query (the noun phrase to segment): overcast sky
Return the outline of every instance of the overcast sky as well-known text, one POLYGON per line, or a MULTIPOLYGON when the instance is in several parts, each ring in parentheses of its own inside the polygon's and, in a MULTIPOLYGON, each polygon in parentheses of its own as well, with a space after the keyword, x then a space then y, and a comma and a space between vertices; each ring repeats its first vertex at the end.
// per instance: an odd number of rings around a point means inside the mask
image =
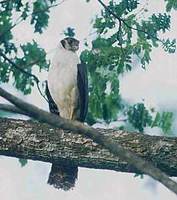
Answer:
MULTIPOLYGON (((74 190, 69 192, 58 191, 54 189, 46 184, 51 164, 46 163, 30 161, 26 167, 22 168, 16 159, 12 159, 0 157, 0 193, 2 200, 39 200, 37 199, 48 200, 62 199, 71 200, 108 200, 112 199, 127 200, 133 199, 140 200, 160 200, 165 199, 172 200, 176 200, 176 196, 170 192, 160 184, 155 184, 150 178, 146 177, 144 179, 134 178, 132 174, 117 173, 111 171, 79 169, 79 179, 74 190)), ((176 96, 177 86, 177 54, 170 55, 165 53, 160 48, 153 51, 152 61, 145 71, 139 67, 128 74, 124 75, 121 80, 121 91, 122 95, 125 100, 133 103, 142 101, 144 98, 147 105, 156 107, 158 109, 176 109, 177 95, 176 96)), ((92 33, 93 31, 90 23, 93 18, 99 11, 100 7, 97 1, 91 0, 91 3, 86 4, 84 0, 65 0, 67 1, 58 7, 53 9, 48 28, 43 35, 34 36, 31 29, 24 24, 22 24, 14 30, 17 43, 29 41, 34 38, 45 48, 50 52, 49 57, 53 57, 52 56, 58 43, 64 35, 61 34, 69 25, 76 29, 76 36, 81 42, 81 47, 83 47, 85 38, 93 37, 92 33)), ((36 91, 32 96, 26 97, 28 101, 46 109, 46 105, 36 91)), ((177 17, 174 15, 172 30, 170 36, 177 36, 177 23, 177 17)), ((151 10, 163 9, 158 1, 151 1, 151 10)), ((46 75, 40 78, 45 79, 46 75)))

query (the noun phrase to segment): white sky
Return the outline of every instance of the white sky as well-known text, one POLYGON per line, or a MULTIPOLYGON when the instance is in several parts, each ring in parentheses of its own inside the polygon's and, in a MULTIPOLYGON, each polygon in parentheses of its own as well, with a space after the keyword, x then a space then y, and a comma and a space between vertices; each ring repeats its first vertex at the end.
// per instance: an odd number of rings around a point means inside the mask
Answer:
POLYGON ((67 200, 109 200, 113 199, 126 200, 134 199, 141 200, 167 200, 176 200, 176 196, 170 192, 163 186, 160 184, 156 185, 154 181, 147 177, 143 179, 133 177, 133 174, 129 175, 124 173, 119 173, 111 171, 105 170, 94 170, 82 168, 79 168, 79 178, 77 182, 76 187, 72 190, 68 192, 57 190, 50 186, 46 184, 48 177, 49 170, 51 165, 46 163, 40 162, 30 161, 26 167, 22 168, 20 166, 16 159, 12 158, 10 159, 6 157, 1 157, 0 162, 0 193, 1 199, 6 200, 36 200, 40 199, 45 200, 54 200, 58 199, 67 200))
MULTIPOLYGON (((74 190, 70 192, 66 192, 58 191, 47 185, 46 182, 51 164, 31 161, 25 168, 21 168, 16 159, 12 159, 1 157, 0 160, 0 195, 2 200, 32 200, 36 199, 51 200, 59 199, 74 200, 107 200, 114 199, 127 200, 131 199, 142 200, 160 200, 165 199, 172 200, 176 200, 176 196, 170 192, 160 184, 154 185, 152 180, 146 177, 145 179, 134 178, 132 174, 131 175, 109 171, 97 170, 80 169, 79 174, 79 179, 74 190)), ((145 72, 140 67, 135 69, 131 73, 124 75, 121 81, 121 92, 124 99, 133 103, 138 102, 145 98, 146 105, 154 106, 159 109, 172 109, 176 110, 177 94, 177 54, 170 55, 165 53, 159 48, 154 51, 151 63, 145 72)), ((49 51, 56 48, 58 43, 62 37, 61 32, 69 26, 76 28, 76 36, 81 42, 83 48, 84 39, 88 37, 92 30, 90 23, 93 18, 100 8, 99 4, 95 1, 91 0, 91 3, 86 4, 84 0, 68 0, 57 8, 52 9, 48 30, 42 35, 34 36, 30 28, 23 24, 14 30, 17 42, 25 42, 34 38, 39 41, 41 45, 49 51)), ((28 101, 46 109, 46 105, 36 91, 29 97, 25 97, 28 101)), ((156 1, 151 1, 151 9, 161 9, 161 4, 156 1)), ((171 34, 175 37, 177 36, 177 28, 175 25, 171 34)), ((173 24, 177 24, 175 15, 173 24)), ((52 51, 50 58, 54 52, 52 51)), ((40 78, 45 79, 45 77, 40 78)))

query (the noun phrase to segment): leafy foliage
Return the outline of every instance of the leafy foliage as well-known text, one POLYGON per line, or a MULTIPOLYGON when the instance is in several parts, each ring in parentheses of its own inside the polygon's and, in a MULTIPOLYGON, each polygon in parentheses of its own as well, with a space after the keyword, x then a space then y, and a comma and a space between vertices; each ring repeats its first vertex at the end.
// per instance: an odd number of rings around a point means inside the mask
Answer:
POLYGON ((170 133, 173 119, 173 113, 171 112, 161 112, 163 113, 157 112, 154 117, 154 111, 152 108, 150 111, 145 107, 143 103, 138 103, 134 105, 129 107, 127 111, 128 121, 129 123, 133 125, 133 127, 139 131, 139 132, 143 133, 145 127, 152 127, 150 128, 156 127, 160 127, 165 134, 166 134, 170 133))
POLYGON ((173 119, 173 113, 171 112, 166 112, 160 113, 158 111, 153 122, 151 126, 151 127, 155 127, 156 126, 161 128, 165 134, 166 134, 170 133, 173 119))
POLYGON ((46 52, 45 53, 44 49, 40 48, 36 42, 36 41, 32 40, 34 41, 32 43, 28 43, 24 45, 21 45, 21 48, 23 52, 23 63, 24 61, 23 65, 28 67, 32 65, 36 64, 38 65, 40 70, 45 69, 49 68, 48 67, 47 61, 45 60, 46 52), (40 61, 42 62, 37 62, 40 61), (37 58, 36 56, 37 54, 37 58))
POLYGON ((166 7, 166 11, 169 12, 173 9, 176 10, 177 10, 177 1, 175 0, 164 0, 167 2, 166 7))
POLYGON ((47 1, 36 0, 33 4, 33 11, 32 13, 31 24, 34 24, 35 32, 37 32, 42 33, 43 29, 47 27, 48 23, 49 15, 48 16, 49 11, 48 6, 46 2, 47 1))
POLYGON ((149 113, 149 112, 145 107, 143 103, 137 103, 139 104, 135 104, 135 105, 130 107, 127 113, 128 117, 128 121, 138 130, 141 132, 145 131, 144 130, 144 127, 149 126, 152 124, 152 117, 149 113))
POLYGON ((173 39, 171 42, 170 39, 166 39, 168 40, 164 40, 163 46, 164 50, 168 52, 169 53, 174 53, 176 50, 176 39, 173 39))
POLYGON ((15 9, 16 11, 20 11, 21 7, 23 6, 22 1, 23 0, 10 0, 6 1, 3 1, 3 3, 1 3, 2 7, 6 10, 10 10, 15 9))
MULTIPOLYGON (((122 0, 120 1, 109 1, 107 8, 101 11, 100 15, 96 17, 93 27, 97 32, 97 37, 92 42, 92 48, 83 51, 81 55, 81 59, 88 64, 90 87, 90 111, 89 118, 94 119, 100 118, 108 122, 115 120, 119 114, 126 105, 121 101, 121 97, 119 91, 119 79, 120 75, 128 71, 131 71, 135 65, 134 63, 135 59, 138 66, 141 62, 141 65, 144 69, 151 60, 151 53, 153 48, 160 45, 169 53, 174 53, 176 49, 176 39, 162 39, 158 36, 162 33, 164 33, 170 29, 171 18, 169 14, 165 13, 154 13, 149 17, 142 19, 137 18, 136 13, 138 10, 140 5, 140 1, 136 0, 131 1, 127 0, 122 0)), ((129 122, 138 130, 143 132, 145 126, 151 126, 153 122, 153 115, 145 107, 141 102, 135 105, 130 107, 127 113, 129 122)), ((165 131, 165 129, 161 127, 166 126, 161 118, 158 124, 155 124, 160 127, 165 131)))
POLYGON ((21 17, 23 20, 27 20, 26 19, 29 15, 30 8, 29 3, 28 1, 23 7, 23 11, 21 13, 21 17))
POLYGON ((24 3, 24 1, 18 0, 13 1, 9 0, 10 1, 4 1, 4 3, 0 3, 0 53, 3 54, 12 61, 11 63, 3 56, 0 57, 0 82, 8 82, 11 76, 14 80, 14 86, 25 94, 30 94, 35 81, 33 77, 26 74, 28 73, 32 73, 33 69, 37 68, 41 71, 42 69, 46 70, 49 66, 49 62, 46 59, 46 54, 45 50, 40 47, 34 40, 25 44, 21 44, 19 49, 13 40, 13 36, 12 31, 13 27, 17 26, 19 22, 25 20, 29 17, 31 17, 31 25, 34 25, 34 32, 42 33, 43 29, 47 28, 49 16, 49 7, 56 1, 50 0, 47 4, 47 1, 43 1, 37 0, 32 3, 28 2, 24 3), (14 22, 12 13, 16 12, 20 16, 16 22, 14 22), (23 71, 28 72, 23 74, 23 71))
MULTIPOLYGON (((49 64, 46 60, 46 54, 44 50, 38 46, 38 45, 33 39, 33 43, 29 43, 22 45, 21 46, 21 47, 23 54, 22 58, 16 57, 15 61, 17 65, 24 69, 26 72, 31 73, 32 73, 32 67, 38 67, 40 71, 43 69, 48 69, 49 65, 49 64)), ((25 93, 23 94, 27 94, 31 93, 31 86, 33 86, 35 81, 32 76, 27 78, 26 74, 22 73, 19 73, 19 71, 15 69, 12 69, 13 73, 14 80, 14 84, 16 88, 21 90, 25 93)))

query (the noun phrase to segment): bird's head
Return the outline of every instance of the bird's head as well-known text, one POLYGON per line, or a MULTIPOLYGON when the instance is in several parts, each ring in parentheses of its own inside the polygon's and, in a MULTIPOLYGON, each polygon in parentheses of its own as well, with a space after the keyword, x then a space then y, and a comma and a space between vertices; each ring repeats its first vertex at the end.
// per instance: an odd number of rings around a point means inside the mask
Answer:
POLYGON ((71 37, 68 37, 64 38, 64 39, 60 41, 63 47, 67 50, 75 52, 79 49, 79 41, 76 39, 71 37))

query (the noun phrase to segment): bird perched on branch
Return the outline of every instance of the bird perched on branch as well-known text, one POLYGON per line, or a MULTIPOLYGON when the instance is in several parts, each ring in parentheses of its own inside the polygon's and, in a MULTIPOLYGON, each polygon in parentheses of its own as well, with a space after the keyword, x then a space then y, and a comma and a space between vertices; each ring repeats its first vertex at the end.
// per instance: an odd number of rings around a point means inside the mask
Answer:
MULTIPOLYGON (((76 52, 79 48, 79 41, 74 38, 68 37, 60 41, 60 43, 58 47, 55 55, 51 63, 51 66, 49 70, 48 81, 46 88, 46 94, 48 99, 50 112, 59 115, 64 118, 73 120, 77 120, 83 122, 86 116, 88 107, 88 81, 87 74, 86 65, 80 62, 79 58, 76 52)), ((62 188, 66 190, 74 186, 74 180, 77 176, 77 167, 56 166, 52 166, 52 170, 50 173, 49 181, 48 182, 58 188, 62 188), (69 171, 66 170, 69 169, 69 171)))
POLYGON ((50 111, 55 114, 60 114, 61 117, 69 119, 74 120, 84 121, 86 116, 88 105, 88 83, 86 67, 83 63, 80 63, 79 58, 76 53, 79 48, 79 41, 73 38, 68 37, 60 41, 59 46, 55 55, 52 61, 48 77, 48 87, 46 91, 47 97, 48 95, 50 111))

